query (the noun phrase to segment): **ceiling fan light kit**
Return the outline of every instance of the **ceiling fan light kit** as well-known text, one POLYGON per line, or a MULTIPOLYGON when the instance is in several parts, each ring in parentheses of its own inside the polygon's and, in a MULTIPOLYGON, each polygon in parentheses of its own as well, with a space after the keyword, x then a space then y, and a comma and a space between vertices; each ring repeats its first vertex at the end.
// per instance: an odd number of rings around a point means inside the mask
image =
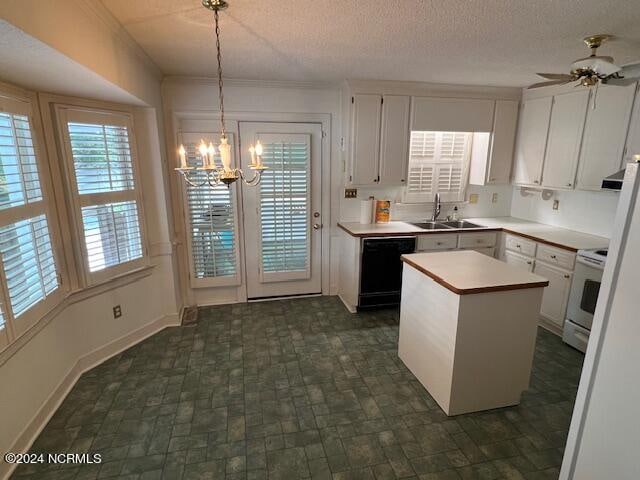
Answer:
POLYGON ((187 159, 187 152, 183 144, 178 148, 179 166, 175 169, 183 178, 187 184, 196 187, 207 185, 214 187, 222 183, 229 186, 241 178, 246 185, 256 186, 260 183, 263 172, 267 169, 262 160, 263 147, 259 141, 250 147, 251 163, 249 167, 254 173, 251 179, 247 179, 244 172, 240 169, 231 167, 231 146, 228 142, 225 125, 223 83, 220 40, 219 11, 225 10, 229 3, 225 0, 202 0, 202 5, 214 13, 217 60, 218 94, 220 109, 221 138, 218 147, 221 161, 221 165, 216 164, 215 159, 216 148, 211 141, 208 146, 203 138, 197 149, 202 165, 196 166, 189 166, 187 159))
POLYGON ((538 73, 538 75, 548 80, 544 82, 539 82, 528 87, 530 89, 556 85, 562 85, 573 82, 578 82, 575 86, 584 86, 589 87, 596 86, 601 83, 606 83, 611 79, 618 79, 623 78, 620 74, 622 68, 614 63, 613 57, 609 56, 601 56, 597 55, 597 50, 603 43, 612 38, 612 36, 607 34, 599 34, 586 37, 583 40, 587 47, 591 49, 591 55, 577 60, 572 63, 570 73, 568 74, 560 74, 538 73))

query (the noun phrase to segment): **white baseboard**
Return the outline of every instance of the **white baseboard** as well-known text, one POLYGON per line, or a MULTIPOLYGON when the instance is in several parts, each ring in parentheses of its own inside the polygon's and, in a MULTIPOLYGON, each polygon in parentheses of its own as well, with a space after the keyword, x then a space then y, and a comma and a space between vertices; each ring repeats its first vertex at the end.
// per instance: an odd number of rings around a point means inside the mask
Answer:
MULTIPOLYGON (((33 443, 62 403, 82 374, 134 345, 155 334, 167 327, 180 325, 180 317, 176 314, 163 316, 79 358, 56 387, 15 441, 10 449, 11 452, 27 452, 33 443)), ((18 465, 5 463, 4 460, 0 460, 0 479, 8 479, 18 465)))
POLYGON ((357 313, 357 308, 354 306, 350 304, 343 298, 341 294, 338 294, 339 299, 340 299, 346 308, 350 313, 357 313))

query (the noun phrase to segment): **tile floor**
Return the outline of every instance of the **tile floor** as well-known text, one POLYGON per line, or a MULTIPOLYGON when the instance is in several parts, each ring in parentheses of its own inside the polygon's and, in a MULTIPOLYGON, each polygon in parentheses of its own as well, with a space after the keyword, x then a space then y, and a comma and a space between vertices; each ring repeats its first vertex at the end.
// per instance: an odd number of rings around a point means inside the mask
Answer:
POLYGON ((103 455, 103 464, 79 466, 21 466, 12 478, 41 480, 114 478, 127 479, 378 479, 557 479, 583 356, 543 330, 539 330, 531 387, 517 407, 447 418, 397 357, 398 313, 394 309, 350 315, 335 296, 203 308, 197 324, 167 329, 84 374, 32 447, 32 452, 89 452, 103 455))

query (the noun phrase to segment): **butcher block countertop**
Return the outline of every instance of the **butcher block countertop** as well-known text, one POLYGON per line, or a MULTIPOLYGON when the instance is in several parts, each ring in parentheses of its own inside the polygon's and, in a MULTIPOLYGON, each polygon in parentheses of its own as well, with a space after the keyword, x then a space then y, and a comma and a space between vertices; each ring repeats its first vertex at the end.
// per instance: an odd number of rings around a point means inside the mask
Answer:
POLYGON ((478 252, 467 249, 467 251, 451 251, 431 253, 419 253, 402 255, 402 261, 423 273, 438 283, 456 294, 461 295, 544 287, 548 286, 548 280, 540 276, 528 272, 478 252))
POLYGON ((503 231, 561 248, 574 252, 581 249, 607 248, 609 240, 605 238, 550 225, 543 224, 513 217, 494 217, 492 218, 466 218, 466 220, 479 225, 483 228, 475 229, 464 229, 426 230, 405 222, 395 221, 384 224, 362 224, 355 222, 339 222, 338 226, 352 236, 357 237, 395 236, 472 232, 485 231, 503 231))

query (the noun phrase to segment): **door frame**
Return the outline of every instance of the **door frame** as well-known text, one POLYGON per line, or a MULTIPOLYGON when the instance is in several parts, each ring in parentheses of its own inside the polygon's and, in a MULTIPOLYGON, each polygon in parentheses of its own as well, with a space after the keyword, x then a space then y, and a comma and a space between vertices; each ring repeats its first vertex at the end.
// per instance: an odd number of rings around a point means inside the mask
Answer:
MULTIPOLYGON (((234 287, 217 287, 222 295, 221 301, 197 301, 203 296, 190 286, 189 276, 190 262, 185 246, 186 237, 185 224, 186 219, 181 202, 181 187, 173 168, 178 161, 170 155, 177 147, 177 135, 181 130, 181 123, 192 121, 213 122, 218 125, 220 113, 210 110, 173 110, 168 116, 166 127, 168 150, 169 183, 172 194, 172 205, 174 210, 173 241, 178 254, 176 255, 180 280, 180 294, 183 306, 192 305, 204 306, 217 304, 244 303, 248 300, 246 280, 244 276, 244 265, 245 261, 244 242, 240 242, 240 261, 242 270, 241 285, 234 287), (230 288, 235 289, 235 295, 231 295, 230 288)), ((292 113, 236 111, 226 111, 225 116, 228 123, 245 122, 307 123, 317 123, 321 125, 322 134, 321 143, 321 205, 324 219, 321 237, 321 290, 323 295, 330 295, 331 263, 331 233, 334 215, 331 211, 332 173, 332 115, 328 113, 292 113)), ((244 215, 241 195, 237 195, 237 208, 244 215)), ((239 234, 244 238, 242 227, 243 222, 239 222, 239 234)), ((240 140, 238 135, 238 145, 240 140)))
MULTIPOLYGON (((320 185, 319 184, 320 191, 315 193, 319 196, 319 201, 316 205, 316 211, 320 212, 320 222, 323 226, 324 219, 323 190, 323 176, 322 151, 325 146, 322 141, 323 137, 322 123, 318 122, 246 122, 240 121, 238 124, 239 140, 238 144, 242 150, 242 124, 253 124, 257 129, 257 124, 269 124, 281 126, 291 125, 293 130, 301 129, 305 132, 289 132, 284 135, 294 134, 309 135, 309 185, 310 189, 309 194, 309 223, 308 228, 310 244, 309 245, 309 271, 312 275, 314 260, 313 231, 310 224, 313 223, 313 185, 314 171, 313 162, 316 154, 313 141, 319 133, 318 143, 320 164, 314 167, 318 169, 320 185), (318 128, 320 132, 316 132, 318 128), (313 128, 314 132, 310 131, 313 128)), ((323 259, 324 228, 322 228, 318 239, 320 239, 319 252, 320 258, 317 260, 320 265, 320 292, 306 293, 291 293, 278 296, 266 296, 254 297, 249 301, 257 301, 297 296, 316 295, 323 292, 323 288, 322 282, 324 270, 323 259)), ((249 277, 247 255, 248 247, 256 247, 256 245, 248 245, 246 233, 243 239, 244 243, 245 260, 244 264, 245 270, 244 274, 248 297, 249 283, 249 277)), ((245 217, 245 207, 247 203, 243 193, 243 214, 242 218, 244 223, 245 217)), ((261 250, 261 240, 258 236, 258 249, 261 250)), ((280 135, 279 133, 264 132, 265 134, 280 135)), ((242 164, 242 152, 239 158, 241 166, 242 164)), ((248 188, 249 189, 254 188, 243 185, 242 189, 248 188)), ((271 282, 267 282, 266 289, 271 282)), ((268 126, 264 128, 268 131, 268 126)), ((259 261, 260 253, 257 259, 259 261)), ((258 213, 258 221, 260 216, 258 213)))

